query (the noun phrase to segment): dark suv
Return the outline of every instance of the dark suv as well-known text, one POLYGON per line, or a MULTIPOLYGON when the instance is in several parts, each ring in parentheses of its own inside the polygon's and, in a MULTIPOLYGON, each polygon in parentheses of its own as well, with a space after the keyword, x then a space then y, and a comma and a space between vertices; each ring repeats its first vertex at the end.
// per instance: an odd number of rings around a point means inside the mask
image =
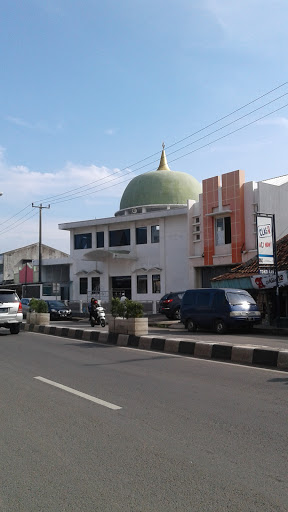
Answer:
POLYGON ((68 320, 71 319, 72 314, 70 308, 66 306, 64 302, 59 300, 46 300, 45 302, 47 303, 48 307, 48 311, 50 314, 50 318, 51 320, 64 319, 68 320))
POLYGON ((171 292, 165 295, 160 299, 159 304, 159 313, 164 314, 165 314, 168 319, 171 319, 180 320, 180 309, 182 298, 185 292, 186 291, 182 291, 180 292, 171 292))

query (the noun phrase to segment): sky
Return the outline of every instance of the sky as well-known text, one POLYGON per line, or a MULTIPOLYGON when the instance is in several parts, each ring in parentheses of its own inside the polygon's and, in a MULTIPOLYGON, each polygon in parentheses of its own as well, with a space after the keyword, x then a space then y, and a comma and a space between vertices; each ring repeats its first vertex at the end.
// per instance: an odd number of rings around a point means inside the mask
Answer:
POLYGON ((0 205, 0 254, 38 241, 39 209, 31 206, 51 206, 42 210, 42 242, 69 253, 69 233, 58 229, 60 223, 113 216, 118 209, 123 191, 131 179, 139 174, 157 169, 164 140, 168 162, 171 169, 188 173, 200 180, 239 169, 244 169, 246 181, 257 181, 288 174, 287 149, 288 121, 288 30, 288 5, 287 0, 104 0, 1 0, 0 45, 1 49, 0 86, 0 205))

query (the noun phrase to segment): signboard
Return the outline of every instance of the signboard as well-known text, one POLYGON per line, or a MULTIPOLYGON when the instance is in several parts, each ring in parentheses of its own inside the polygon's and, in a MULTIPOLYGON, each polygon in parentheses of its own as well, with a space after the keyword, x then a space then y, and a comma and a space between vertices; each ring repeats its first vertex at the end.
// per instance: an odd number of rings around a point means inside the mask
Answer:
MULTIPOLYGON (((253 288, 258 289, 264 289, 276 287, 276 275, 274 274, 271 274, 267 275, 257 275, 250 277, 253 288)), ((278 285, 279 287, 288 286, 288 282, 287 271, 279 271, 278 274, 278 285)))
POLYGON ((273 220, 272 217, 266 216, 257 215, 257 230, 258 252, 258 257, 259 265, 266 265, 264 266, 270 265, 274 266, 274 258, 273 235, 273 231, 272 224, 273 220))

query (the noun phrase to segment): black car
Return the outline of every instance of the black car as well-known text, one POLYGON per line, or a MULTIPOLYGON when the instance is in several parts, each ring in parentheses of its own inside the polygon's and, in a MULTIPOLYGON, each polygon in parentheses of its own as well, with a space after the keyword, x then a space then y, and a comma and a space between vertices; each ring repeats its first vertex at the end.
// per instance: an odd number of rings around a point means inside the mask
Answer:
POLYGON ((182 291, 180 292, 171 292, 165 295, 160 299, 159 304, 159 313, 164 314, 165 314, 168 319, 171 319, 180 320, 180 309, 182 298, 185 292, 186 291, 182 291))
POLYGON ((68 308, 63 301, 53 300, 46 300, 45 302, 47 303, 48 307, 48 311, 50 314, 50 318, 51 320, 64 319, 70 319, 72 315, 71 309, 68 308))

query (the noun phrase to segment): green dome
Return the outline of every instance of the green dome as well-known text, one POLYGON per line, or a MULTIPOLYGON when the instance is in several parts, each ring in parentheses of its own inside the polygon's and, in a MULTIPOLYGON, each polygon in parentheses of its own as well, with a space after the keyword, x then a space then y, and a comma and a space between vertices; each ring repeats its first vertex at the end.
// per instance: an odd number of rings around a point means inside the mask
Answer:
POLYGON ((170 170, 167 163, 164 149, 163 148, 160 164, 158 170, 146 173, 136 177, 131 180, 124 191, 120 204, 120 210, 132 207, 156 204, 186 204, 188 199, 199 200, 199 194, 202 192, 201 185, 195 178, 183 172, 175 171, 170 170))

